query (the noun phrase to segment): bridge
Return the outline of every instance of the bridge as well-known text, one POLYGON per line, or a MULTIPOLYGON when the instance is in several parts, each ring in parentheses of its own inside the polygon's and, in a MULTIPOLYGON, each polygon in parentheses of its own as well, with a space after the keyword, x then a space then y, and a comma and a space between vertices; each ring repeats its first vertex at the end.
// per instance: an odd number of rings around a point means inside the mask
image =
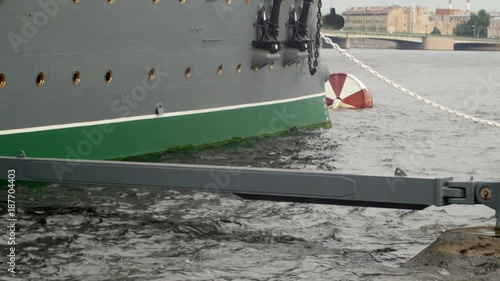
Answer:
POLYGON ((374 32, 364 31, 337 31, 325 29, 321 32, 326 36, 329 37, 335 42, 340 44, 344 48, 351 48, 351 39, 372 39, 390 41, 395 42, 398 49, 412 49, 435 50, 491 50, 500 51, 500 39, 469 37, 464 37, 437 35, 402 33, 374 32))

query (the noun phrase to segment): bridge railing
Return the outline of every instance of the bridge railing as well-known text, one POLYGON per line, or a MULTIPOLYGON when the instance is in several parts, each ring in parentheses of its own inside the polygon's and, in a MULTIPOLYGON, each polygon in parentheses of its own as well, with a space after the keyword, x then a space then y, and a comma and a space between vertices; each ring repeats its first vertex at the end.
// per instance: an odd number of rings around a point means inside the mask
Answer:
POLYGON ((454 36, 446 35, 439 35, 420 33, 408 33, 398 32, 374 31, 354 30, 348 29, 340 30, 336 30, 325 28, 322 29, 327 32, 342 33, 366 34, 377 35, 386 35, 397 36, 418 37, 435 36, 448 37, 452 37, 454 36))
POLYGON ((495 38, 473 37, 464 36, 444 35, 433 34, 417 33, 385 32, 387 31, 369 31, 353 29, 335 30, 327 28, 322 29, 327 32, 338 33, 349 34, 347 33, 356 34, 364 34, 384 36, 389 36, 412 37, 425 37, 430 36, 434 37, 451 38, 457 39, 468 40, 481 41, 487 43, 493 43, 498 42, 500 45, 500 39, 495 38))
POLYGON ((490 42, 488 43, 494 42, 498 42, 500 45, 500 39, 494 38, 475 37, 462 36, 454 36, 455 39, 470 40, 479 41, 490 42))

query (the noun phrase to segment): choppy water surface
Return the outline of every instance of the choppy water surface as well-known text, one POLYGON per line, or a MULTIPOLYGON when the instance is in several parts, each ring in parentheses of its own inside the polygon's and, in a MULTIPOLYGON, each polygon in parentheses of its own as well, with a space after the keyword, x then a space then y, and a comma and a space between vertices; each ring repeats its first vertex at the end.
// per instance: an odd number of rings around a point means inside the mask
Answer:
MULTIPOLYGON (((453 206, 415 211, 244 201, 232 196, 200 193, 178 193, 173 191, 52 185, 37 189, 19 188, 18 193, 24 197, 18 204, 23 213, 18 234, 21 243, 18 280, 466 280, 479 278, 435 268, 405 269, 400 266, 427 246, 445 230, 465 226, 493 225, 495 213, 484 206, 453 206)), ((499 130, 450 116, 402 94, 364 73, 331 49, 322 54, 331 70, 354 73, 373 91, 375 103, 374 109, 354 111, 332 111, 333 129, 295 132, 280 138, 251 140, 229 147, 162 155, 158 161, 171 162, 323 170, 351 173, 391 175, 397 166, 411 175, 428 176, 453 176, 457 179, 500 180, 499 130)), ((382 73, 424 96, 442 104, 484 118, 500 122, 500 54, 484 52, 439 52, 354 49, 352 53, 382 73)), ((493 274, 482 279, 499 280, 500 274, 493 274)))

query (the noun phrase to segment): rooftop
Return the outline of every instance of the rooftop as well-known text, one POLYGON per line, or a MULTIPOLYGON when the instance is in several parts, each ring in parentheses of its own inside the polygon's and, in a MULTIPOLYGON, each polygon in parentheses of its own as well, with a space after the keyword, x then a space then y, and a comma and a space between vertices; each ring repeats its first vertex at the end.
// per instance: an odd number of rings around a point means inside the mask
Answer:
POLYGON ((342 14, 346 15, 350 15, 369 14, 388 14, 391 9, 395 6, 391 7, 384 7, 380 6, 378 7, 353 7, 347 10, 342 14))
POLYGON ((385 15, 389 14, 390 11, 396 9, 411 9, 413 8, 417 10, 417 11, 428 10, 428 8, 419 6, 413 7, 403 7, 398 5, 395 5, 391 6, 383 6, 361 7, 352 7, 341 14, 346 15, 385 15))
POLYGON ((440 15, 454 15, 460 13, 460 9, 436 9, 435 15, 439 16, 440 15))

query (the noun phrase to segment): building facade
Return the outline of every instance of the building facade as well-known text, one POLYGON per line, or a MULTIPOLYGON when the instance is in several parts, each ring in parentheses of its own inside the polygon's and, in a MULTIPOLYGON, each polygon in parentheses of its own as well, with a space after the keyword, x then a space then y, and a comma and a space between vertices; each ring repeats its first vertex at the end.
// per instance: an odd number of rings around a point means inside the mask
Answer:
POLYGON ((375 32, 415 33, 420 33, 427 34, 433 31, 433 26, 429 18, 429 9, 424 7, 407 7, 393 6, 391 7, 378 7, 356 8, 351 8, 343 13, 346 22, 344 30, 361 30, 375 32))
POLYGON ((388 31, 388 17, 391 7, 369 7, 365 8, 352 8, 344 12, 343 15, 345 19, 345 29, 355 30, 374 31, 378 32, 379 31, 385 32, 388 31))
MULTIPOLYGON (((429 8, 417 6, 415 7, 403 7, 395 5, 390 7, 365 7, 351 8, 347 10, 342 14, 345 19, 345 26, 343 30, 351 30, 371 32, 408 33, 429 34, 437 27, 442 35, 454 35, 455 29, 458 25, 469 21, 472 11, 464 11, 457 9, 437 9, 434 13, 430 12, 429 8)), ((500 38, 500 12, 490 12, 491 22, 488 32, 488 37, 493 38, 500 38)))
POLYGON ((440 30, 442 35, 453 35, 456 26, 462 23, 466 22, 470 19, 471 11, 462 11, 458 9, 436 9, 435 13, 430 17, 431 22, 433 22, 434 26, 440 30))
POLYGON ((488 29, 488 37, 491 38, 500 38, 500 17, 495 17, 497 18, 493 18, 490 22, 490 25, 488 29))

